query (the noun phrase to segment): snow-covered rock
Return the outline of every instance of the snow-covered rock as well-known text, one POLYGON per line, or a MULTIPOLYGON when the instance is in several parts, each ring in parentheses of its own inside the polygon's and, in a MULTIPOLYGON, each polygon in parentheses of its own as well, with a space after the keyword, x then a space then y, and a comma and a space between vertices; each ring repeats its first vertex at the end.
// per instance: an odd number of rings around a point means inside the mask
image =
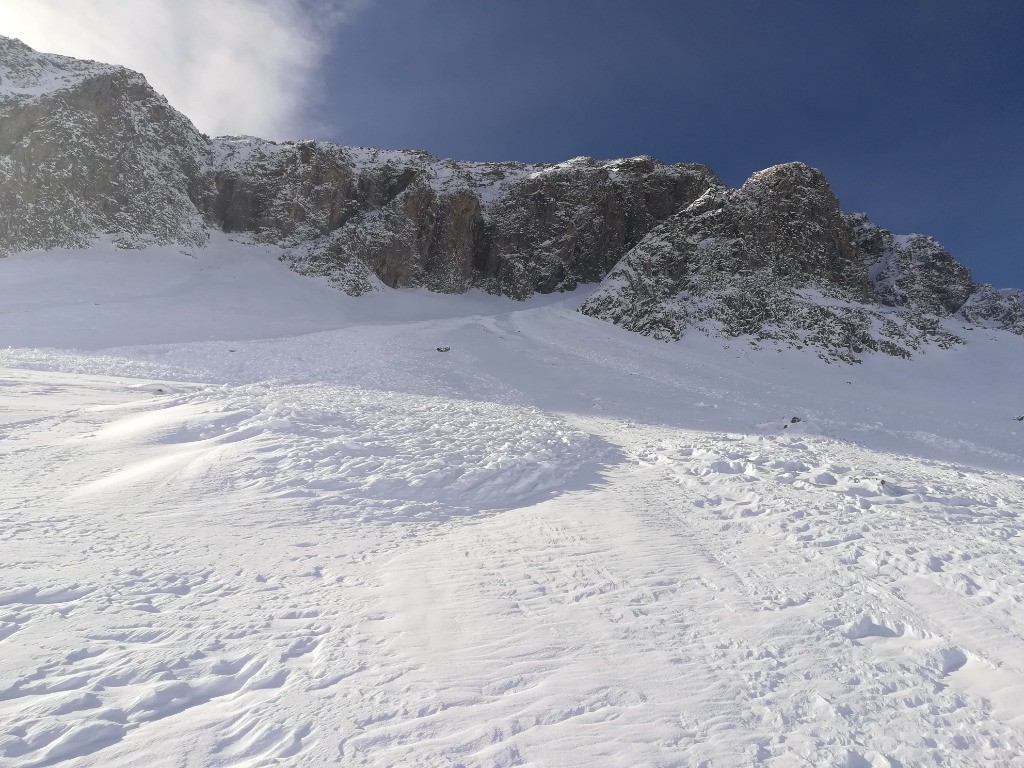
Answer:
POLYGON ((678 339, 691 326, 711 335, 742 336, 820 347, 824 358, 854 361, 860 353, 876 349, 904 356, 931 332, 947 344, 954 339, 939 329, 900 326, 873 310, 878 300, 863 255, 824 175, 801 163, 789 163, 760 171, 737 190, 714 190, 654 229, 616 266, 581 311, 657 338, 678 339))
POLYGON ((814 346, 824 359, 857 362, 862 353, 876 350, 905 358, 928 342, 946 348, 961 341, 940 320, 959 312, 964 319, 983 318, 992 325, 1021 333, 1021 300, 1015 292, 1001 293, 973 282, 968 271, 932 238, 923 235, 897 236, 875 225, 862 214, 844 215, 822 172, 800 163, 787 163, 756 173, 738 190, 715 189, 653 229, 606 277, 598 290, 582 307, 582 312, 659 339, 678 339, 691 327, 712 335, 752 337, 752 342, 771 340, 798 347, 814 346))
POLYGON ((386 151, 309 141, 278 143, 250 137, 207 138, 151 88, 144 77, 124 68, 36 52, 16 40, 0 37, 0 254, 89 244, 102 234, 111 234, 125 247, 151 242, 193 246, 206 241, 210 227, 247 235, 259 242, 286 246, 291 265, 301 273, 323 275, 348 293, 364 293, 378 280, 391 287, 423 286, 440 292, 462 292, 473 286, 518 298, 596 281, 654 225, 722 181, 700 164, 667 166, 647 157, 605 162, 580 157, 562 164, 473 163, 439 159, 420 151, 386 151))
POLYGON ((208 138, 150 87, 143 76, 125 68, 36 52, 17 40, 0 37, 0 256, 35 249, 83 247, 103 238, 125 248, 157 243, 192 248, 206 242, 212 230, 223 230, 254 244, 278 246, 295 272, 320 276, 352 296, 380 287, 421 287, 446 294, 475 288, 519 299, 604 281, 582 311, 656 338, 677 339, 691 326, 709 333, 819 347, 824 358, 852 361, 872 349, 906 357, 926 342, 952 346, 960 340, 940 322, 946 316, 1024 334, 1021 294, 974 284, 968 271, 935 241, 923 235, 896 236, 871 223, 864 214, 844 215, 823 173, 798 162, 779 165, 754 174, 740 189, 728 189, 711 169, 699 164, 665 165, 647 156, 602 162, 582 156, 559 164, 476 163, 437 158, 425 152, 361 148, 311 141, 277 143, 253 137, 208 138))
POLYGON ((958 311, 958 315, 965 320, 980 325, 1005 329, 1024 336, 1024 291, 1017 289, 997 289, 987 284, 980 284, 958 311))
POLYGON ((323 142, 273 143, 255 139, 217 139, 218 163, 213 171, 215 194, 210 216, 228 231, 251 232, 259 240, 287 246, 292 264, 299 272, 328 275, 350 294, 370 289, 372 275, 391 287, 424 286, 436 291, 455 293, 475 287, 518 298, 600 280, 623 253, 659 221, 721 181, 702 165, 666 166, 650 158, 600 162, 584 157, 554 166, 516 163, 474 163, 436 158, 424 152, 345 147, 323 142))
POLYGON ((856 242, 864 254, 869 274, 875 286, 879 302, 887 306, 904 308, 939 315, 946 315, 956 312, 974 291, 976 287, 967 268, 960 264, 934 239, 923 234, 895 235, 871 222, 865 214, 854 214, 847 217, 852 228, 856 242))
POLYGON ((124 68, 35 52, 16 40, 0 37, 0 255, 37 248, 78 247, 94 242, 99 234, 113 234, 124 248, 151 242, 193 246, 207 241, 208 227, 201 212, 206 194, 201 169, 209 152, 209 140, 150 87, 143 76, 124 68))
POLYGON ((708 168, 695 165, 666 166, 650 158, 603 162, 580 158, 554 166, 513 163, 472 163, 439 159, 422 152, 384 151, 312 141, 279 144, 251 138, 216 139, 218 163, 213 173, 216 190, 210 216, 229 231, 251 231, 258 240, 286 246, 295 269, 308 274, 327 274, 349 294, 370 290, 372 275, 390 287, 420 286, 446 293, 460 293, 472 287, 519 298, 595 282, 652 226, 722 181, 708 168))

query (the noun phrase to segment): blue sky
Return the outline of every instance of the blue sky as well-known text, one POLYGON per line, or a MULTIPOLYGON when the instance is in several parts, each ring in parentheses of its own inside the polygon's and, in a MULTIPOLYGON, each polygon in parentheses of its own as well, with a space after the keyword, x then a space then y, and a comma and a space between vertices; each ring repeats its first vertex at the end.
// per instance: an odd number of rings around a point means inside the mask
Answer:
POLYGON ((879 224, 898 231, 932 233, 982 281, 1024 288, 1024 2, 876 1, 685 2, 585 0, 382 0, 367 5, 333 33, 327 46, 318 114, 320 136, 351 144, 424 149, 438 155, 473 160, 559 161, 582 154, 605 158, 648 153, 666 162, 703 162, 734 187, 758 169, 797 158, 823 169, 846 210, 868 212, 879 224))

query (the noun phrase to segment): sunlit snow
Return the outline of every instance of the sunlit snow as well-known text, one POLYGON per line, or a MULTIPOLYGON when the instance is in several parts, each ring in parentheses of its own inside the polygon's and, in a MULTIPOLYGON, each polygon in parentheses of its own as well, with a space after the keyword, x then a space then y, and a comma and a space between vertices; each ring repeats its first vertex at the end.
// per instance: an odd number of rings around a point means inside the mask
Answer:
POLYGON ((824 364, 811 350, 752 349, 744 339, 660 343, 577 313, 587 290, 519 303, 478 293, 453 297, 390 289, 353 299, 287 270, 273 251, 217 238, 208 249, 31 253, 0 263, 0 766, 383 766, 1012 765, 1024 756, 1024 421, 1024 338, 957 326, 967 344, 950 350, 929 349, 910 362, 875 354, 856 366, 824 364))

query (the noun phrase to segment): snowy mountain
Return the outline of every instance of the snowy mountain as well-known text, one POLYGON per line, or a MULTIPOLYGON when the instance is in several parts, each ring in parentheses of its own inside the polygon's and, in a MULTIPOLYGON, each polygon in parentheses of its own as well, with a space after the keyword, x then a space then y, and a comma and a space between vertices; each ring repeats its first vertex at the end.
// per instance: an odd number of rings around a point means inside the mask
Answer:
POLYGON ((276 143, 250 137, 207 138, 138 75, 124 68, 35 52, 16 40, 0 37, 0 253, 86 245, 105 235, 124 248, 151 243, 197 247, 216 229, 285 249, 282 257, 301 274, 323 276, 348 294, 362 294, 379 285, 458 293, 474 288, 519 299, 605 281, 581 311, 658 338, 678 338, 690 327, 707 333, 820 347, 824 359, 854 361, 872 349, 905 357, 929 342, 945 348, 961 341, 950 318, 1021 333, 1024 326, 1024 294, 974 284, 968 271, 929 237, 895 237, 861 216, 845 216, 821 172, 796 163, 764 170, 733 191, 704 165, 663 165, 649 156, 602 162, 580 157, 557 165, 463 162, 436 158, 424 152, 355 148, 314 141, 276 143))
POLYGON ((647 157, 600 163, 585 157, 552 166, 440 160, 422 152, 349 148, 318 142, 275 144, 254 139, 221 139, 216 141, 218 164, 211 174, 216 190, 208 217, 227 231, 251 233, 256 240, 285 246, 294 268, 305 274, 324 274, 349 293, 365 293, 376 279, 391 287, 423 286, 439 292, 456 293, 475 287, 516 298, 574 288, 577 284, 597 281, 652 226, 721 181, 707 168, 696 165, 665 166, 647 157))
POLYGON ((40 54, 5 40, 0 53, 0 234, 8 255, 0 265, 0 768, 239 768, 352 766, 448 768, 844 766, 848 768, 1019 766, 1024 752, 1024 316, 1020 293, 981 286, 931 238, 896 236, 841 210, 822 174, 798 163, 765 170, 734 191, 701 166, 663 166, 648 158, 542 166, 458 163, 415 153, 202 136, 136 75, 115 67, 40 54), (861 365, 822 365, 821 356, 861 365))
POLYGON ((864 214, 845 215, 822 172, 800 163, 787 163, 756 173, 740 189, 714 189, 654 228, 622 258, 581 311, 659 339, 678 339, 690 328, 725 337, 747 336, 753 345, 765 340, 818 348, 823 359, 856 362, 864 352, 879 351, 905 358, 928 342, 945 348, 963 341, 956 333, 957 323, 943 323, 944 318, 975 322, 1020 332, 1024 293, 1017 291, 996 292, 991 286, 974 284, 968 271, 931 238, 919 235, 897 236, 873 224, 864 214))
POLYGON ((123 68, 35 52, 16 40, 0 37, 0 254, 40 248, 79 247, 95 241, 100 233, 111 233, 124 248, 151 242, 196 246, 206 241, 208 224, 201 212, 203 198, 202 169, 208 162, 209 142, 138 74, 123 68))
POLYGON ((599 280, 654 224, 722 182, 708 169, 698 165, 665 166, 647 157, 601 163, 583 157, 556 166, 440 160, 422 152, 347 148, 321 142, 275 143, 245 136, 210 140, 155 93, 142 76, 122 68, 37 53, 15 40, 0 40, 0 253, 86 244, 105 232, 127 247, 148 242, 193 246, 204 242, 210 228, 248 235, 255 241, 287 246, 288 258, 299 272, 325 275, 349 293, 366 292, 376 279, 391 287, 423 286, 450 294, 476 287, 519 298, 599 280))

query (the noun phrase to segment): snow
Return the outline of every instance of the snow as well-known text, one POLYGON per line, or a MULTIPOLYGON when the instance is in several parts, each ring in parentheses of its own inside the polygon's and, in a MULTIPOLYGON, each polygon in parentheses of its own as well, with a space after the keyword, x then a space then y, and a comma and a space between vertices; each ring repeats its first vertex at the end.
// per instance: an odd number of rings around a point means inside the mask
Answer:
POLYGON ((287 270, 276 251, 216 236, 208 248, 36 252, 0 262, 0 766, 317 766, 341 764, 379 766, 1018 765, 1024 752, 1024 579, 1020 566, 1024 508, 1023 339, 993 330, 960 331, 967 344, 902 360, 874 354, 857 366, 826 365, 810 350, 753 349, 742 337, 725 343, 695 335, 668 345, 576 313, 588 290, 519 302, 479 294, 440 296, 418 291, 383 291, 353 299, 287 270))
POLYGON ((15 39, 0 36, 0 48, 3 52, 6 63, 0 65, 0 102, 10 98, 32 98, 75 87, 87 78, 126 71, 121 67, 52 54, 36 52, 15 39))
POLYGON ((210 169, 218 169, 233 166, 241 166, 250 162, 262 160, 269 156, 286 153, 291 146, 258 137, 243 135, 245 136, 225 136, 217 137, 211 140, 210 169))

